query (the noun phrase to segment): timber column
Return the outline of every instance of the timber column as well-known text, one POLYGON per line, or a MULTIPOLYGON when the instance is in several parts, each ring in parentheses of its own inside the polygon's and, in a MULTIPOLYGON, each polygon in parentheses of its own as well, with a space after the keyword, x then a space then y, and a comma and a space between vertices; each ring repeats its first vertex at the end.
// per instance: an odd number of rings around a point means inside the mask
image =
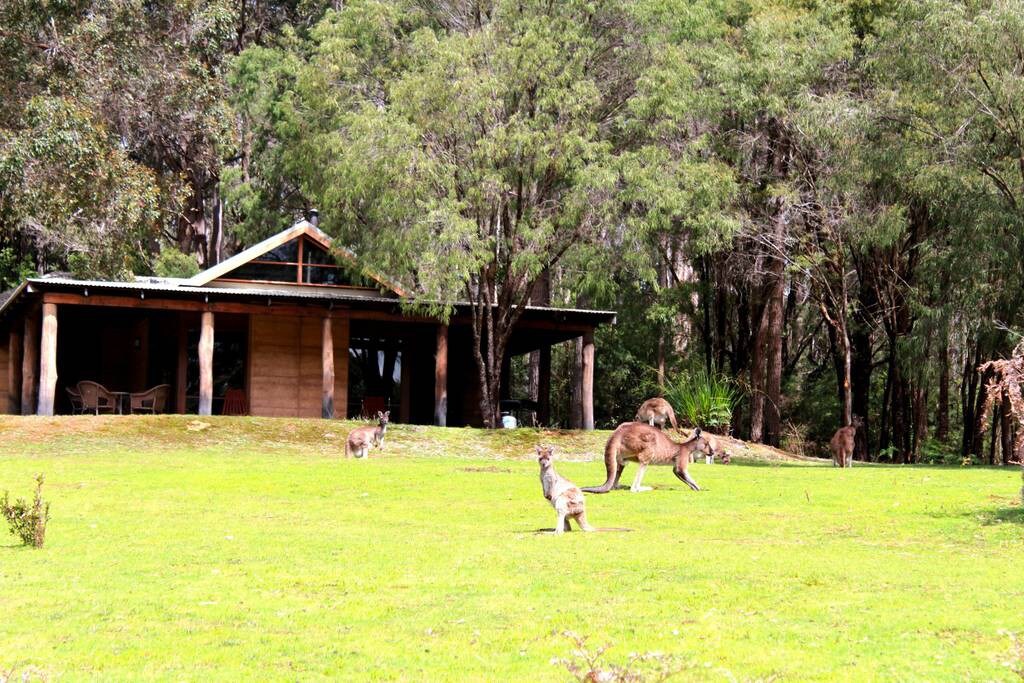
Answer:
POLYGON ((20 398, 22 386, 21 380, 22 360, 22 338, 19 332, 11 330, 9 334, 8 359, 8 400, 7 413, 14 415, 20 414, 20 398))
POLYGON ((435 426, 446 426, 447 414, 447 390, 448 380, 447 376, 448 358, 448 335, 449 329, 448 325, 439 325, 437 329, 435 360, 435 401, 434 422, 435 426))
POLYGON ((200 380, 198 414, 204 416, 212 415, 213 381, 214 320, 214 314, 210 311, 203 311, 201 318, 201 329, 198 347, 200 380))
POLYGON ((24 328, 22 362, 21 415, 32 415, 37 407, 37 373, 39 369, 39 351, 40 351, 38 326, 39 322, 38 316, 33 312, 25 317, 24 328))
POLYGON ((331 315, 326 315, 322 321, 322 419, 333 419, 335 412, 334 404, 335 396, 335 381, 334 348, 332 321, 331 315))
POLYGON ((581 376, 582 374, 582 429, 587 430, 594 430, 594 409, 593 400, 594 368, 595 348, 593 331, 589 331, 582 336, 583 346, 581 376))
POLYGON ((551 369, 551 347, 546 345, 539 349, 537 385, 537 416, 538 426, 548 427, 550 423, 550 391, 551 369))
POLYGON ((54 412, 55 395, 57 376, 57 364, 56 360, 57 344, 57 304, 44 303, 42 307, 43 315, 40 354, 39 389, 37 415, 52 416, 54 412))

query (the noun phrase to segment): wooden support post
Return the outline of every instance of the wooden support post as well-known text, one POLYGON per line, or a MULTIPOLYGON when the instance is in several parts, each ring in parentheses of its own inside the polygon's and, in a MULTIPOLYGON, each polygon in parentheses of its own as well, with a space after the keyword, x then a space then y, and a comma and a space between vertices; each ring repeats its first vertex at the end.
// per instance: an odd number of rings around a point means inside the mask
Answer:
POLYGON ((447 399, 448 379, 447 375, 448 359, 448 335, 449 329, 447 325, 441 325, 437 327, 435 361, 435 400, 434 425, 446 427, 447 419, 447 399))
POLYGON ((15 415, 20 414, 20 409, 22 358, 22 340, 21 333, 13 330, 9 332, 8 351, 8 400, 7 413, 15 415))
POLYGON ((186 411, 187 372, 188 360, 187 352, 188 340, 188 330, 186 314, 179 312, 177 338, 177 357, 176 380, 175 412, 183 415, 186 411))
POLYGON ((22 363, 21 410, 22 415, 31 415, 37 407, 37 374, 39 367, 39 321, 34 312, 26 316, 24 324, 22 363))
POLYGON ((204 416, 212 415, 213 381, 214 320, 214 314, 209 311, 204 311, 201 318, 201 330, 198 348, 200 375, 199 400, 198 414, 204 416))
POLYGON ((399 423, 411 423, 411 397, 412 357, 411 346, 407 337, 403 342, 401 350, 400 361, 400 398, 398 420, 399 423))
POLYGON ((342 419, 348 418, 348 387, 350 328, 350 321, 348 317, 339 317, 334 317, 335 366, 335 414, 342 419))
POLYGON ((332 319, 330 315, 326 315, 322 321, 322 419, 333 419, 335 415, 334 403, 335 397, 335 370, 332 319))
POLYGON ((43 312, 42 331, 40 349, 39 389, 37 415, 52 416, 54 412, 55 395, 57 378, 57 305, 50 303, 44 303, 42 307, 43 312))
POLYGON ((594 368, 595 351, 594 340, 594 334, 591 330, 583 335, 583 348, 581 373, 582 377, 582 427, 586 430, 594 430, 594 407, 593 402, 594 368))
POLYGON ((550 427, 550 391, 551 369, 551 350, 550 346, 542 346, 539 352, 537 396, 537 419, 539 426, 550 427))

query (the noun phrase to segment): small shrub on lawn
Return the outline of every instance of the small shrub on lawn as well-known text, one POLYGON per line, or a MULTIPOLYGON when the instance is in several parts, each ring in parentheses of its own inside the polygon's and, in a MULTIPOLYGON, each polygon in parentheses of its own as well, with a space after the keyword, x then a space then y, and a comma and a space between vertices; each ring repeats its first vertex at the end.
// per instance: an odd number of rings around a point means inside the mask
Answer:
POLYGON ((732 380, 725 375, 701 371, 681 374, 676 380, 666 382, 665 397, 673 406, 682 423, 715 431, 728 432, 733 409, 741 397, 732 380))
POLYGON ((43 474, 39 474, 36 479, 37 485, 34 498, 31 504, 23 499, 18 499, 11 505, 8 492, 5 490, 3 498, 0 502, 0 512, 7 521, 11 533, 20 538, 25 545, 30 545, 34 547, 42 547, 45 537, 46 525, 49 519, 49 503, 42 500, 41 495, 41 490, 44 480, 43 474))
POLYGON ((664 681, 686 669, 696 666, 695 662, 687 662, 672 656, 659 653, 630 654, 626 663, 622 665, 610 664, 603 661, 604 655, 611 645, 605 645, 591 650, 587 644, 587 637, 570 631, 566 631, 561 634, 572 642, 573 648, 570 658, 554 658, 552 664, 563 666, 579 683, 651 683, 664 681))

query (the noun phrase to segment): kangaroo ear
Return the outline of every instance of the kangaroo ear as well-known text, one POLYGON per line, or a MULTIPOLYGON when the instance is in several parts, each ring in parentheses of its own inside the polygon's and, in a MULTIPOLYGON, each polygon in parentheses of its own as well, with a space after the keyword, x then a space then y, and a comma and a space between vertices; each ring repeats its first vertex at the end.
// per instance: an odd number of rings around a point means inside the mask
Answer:
POLYGON ((385 411, 382 416, 385 418, 388 418, 390 414, 390 410, 386 411, 385 411))
POLYGON ((541 445, 537 445, 535 448, 536 452, 538 455, 542 453, 543 449, 541 445))

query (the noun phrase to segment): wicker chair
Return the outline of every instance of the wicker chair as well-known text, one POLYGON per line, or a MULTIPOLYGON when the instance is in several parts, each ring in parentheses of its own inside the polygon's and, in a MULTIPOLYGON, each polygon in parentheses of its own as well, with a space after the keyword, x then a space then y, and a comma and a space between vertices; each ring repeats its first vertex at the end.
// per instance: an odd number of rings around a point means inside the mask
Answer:
POLYGON ((165 412, 166 405, 170 390, 170 384, 161 384, 144 392, 134 393, 130 393, 130 409, 131 413, 150 413, 155 414, 165 412))
POLYGON ((222 409, 222 415, 248 415, 248 411, 247 398, 244 390, 235 388, 226 389, 222 409))
POLYGON ((83 413, 88 412, 92 412, 97 415, 101 413, 113 413, 116 408, 116 399, 114 395, 103 386, 93 381, 82 381, 77 384, 78 393, 80 394, 83 413))
POLYGON ((82 397, 79 391, 71 387, 66 387, 66 392, 71 406, 72 414, 80 414, 84 413, 82 397))

